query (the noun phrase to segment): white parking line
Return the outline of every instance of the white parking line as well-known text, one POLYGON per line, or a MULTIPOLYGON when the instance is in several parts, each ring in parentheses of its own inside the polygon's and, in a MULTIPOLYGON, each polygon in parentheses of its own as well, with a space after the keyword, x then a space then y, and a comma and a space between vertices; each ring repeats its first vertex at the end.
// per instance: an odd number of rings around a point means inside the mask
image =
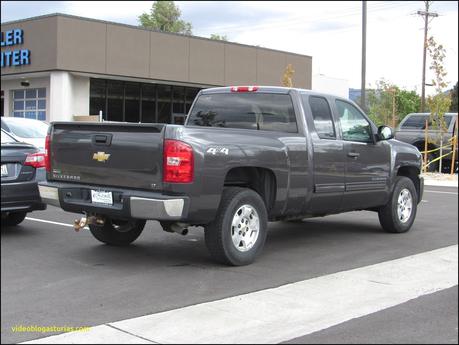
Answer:
POLYGON ((458 245, 448 247, 381 263, 298 282, 278 287, 215 301, 98 326, 83 334, 79 332, 67 333, 31 341, 26 343, 121 343, 120 332, 125 332, 125 337, 129 336, 128 342, 147 341, 163 343, 277 343, 322 330, 349 320, 367 315, 408 301, 421 296, 452 287, 458 284, 458 245))
MULTIPOLYGON (((64 227, 69 227, 73 228, 73 225, 64 223, 57 222, 51 221, 35 218, 29 217, 24 218, 27 220, 39 222, 47 223, 55 225, 66 226, 64 227)), ((89 230, 89 228, 87 227, 85 227, 82 229, 89 230)))
POLYGON ((458 193, 456 192, 452 192, 438 191, 428 190, 424 190, 424 192, 437 193, 445 194, 449 194, 458 195, 458 193))

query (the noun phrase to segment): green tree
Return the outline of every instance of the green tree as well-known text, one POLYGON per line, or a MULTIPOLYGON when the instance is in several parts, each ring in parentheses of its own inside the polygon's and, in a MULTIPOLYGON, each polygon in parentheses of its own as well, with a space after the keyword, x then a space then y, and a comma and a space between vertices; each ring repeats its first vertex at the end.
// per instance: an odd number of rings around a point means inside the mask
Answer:
MULTIPOLYGON (((435 87, 435 94, 428 97, 426 102, 431 112, 430 116, 433 128, 440 131, 439 139, 440 139, 438 143, 440 147, 439 156, 443 157, 443 133, 447 131, 446 123, 443 115, 450 109, 451 103, 451 94, 443 92, 443 90, 447 85, 445 78, 447 73, 443 65, 444 58, 446 57, 446 51, 444 47, 436 42, 433 37, 430 37, 428 41, 428 50, 431 60, 431 64, 429 68, 434 74, 434 78, 432 79, 432 83, 435 87)), ((442 172, 442 158, 439 161, 439 171, 442 172)))
POLYGON ((414 90, 410 91, 406 90, 399 90, 396 97, 397 117, 399 124, 403 120, 406 115, 417 112, 420 107, 421 102, 421 98, 414 90))
POLYGON ((367 91, 367 103, 368 115, 373 122, 377 125, 391 125, 392 121, 391 121, 394 109, 394 94, 397 94, 398 87, 388 82, 383 79, 376 82, 376 89, 371 89, 367 91))
POLYGON ((445 78, 447 73, 443 65, 444 58, 446 57, 446 51, 442 44, 437 44, 433 37, 430 37, 428 41, 428 50, 431 60, 431 64, 429 68, 434 74, 432 81, 433 86, 435 86, 435 95, 427 97, 427 104, 431 112, 431 118, 433 126, 443 132, 446 131, 446 123, 444 119, 444 114, 450 109, 451 103, 451 95, 442 91, 447 85, 445 78))
POLYGON ((383 79, 376 82, 376 88, 374 89, 367 90, 367 108, 369 109, 368 114, 372 121, 379 126, 380 125, 397 126, 406 115, 418 111, 420 104, 420 96, 413 90, 411 91, 403 89, 383 79))
POLYGON ((451 101, 450 112, 458 112, 458 82, 456 82, 456 84, 452 90, 451 91, 451 101))
POLYGON ((192 34, 192 24, 181 19, 181 10, 175 5, 174 1, 154 1, 150 13, 143 13, 138 17, 141 27, 153 29, 167 32, 180 33, 188 35, 192 34))
POLYGON ((214 40, 227 41, 228 41, 227 36, 225 35, 211 34, 210 39, 214 40))

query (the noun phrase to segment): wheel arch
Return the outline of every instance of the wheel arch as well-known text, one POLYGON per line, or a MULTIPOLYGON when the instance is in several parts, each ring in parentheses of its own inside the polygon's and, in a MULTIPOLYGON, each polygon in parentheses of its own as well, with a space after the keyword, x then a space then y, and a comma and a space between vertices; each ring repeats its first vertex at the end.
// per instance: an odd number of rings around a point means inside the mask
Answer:
POLYGON ((277 189, 277 182, 276 177, 273 171, 267 168, 244 166, 246 167, 236 167, 229 170, 225 176, 224 183, 224 187, 242 187, 251 189, 258 193, 264 201, 268 214, 269 215, 275 204, 277 189))
POLYGON ((402 166, 398 169, 397 174, 397 176, 403 176, 411 179, 416 189, 417 194, 418 198, 417 197, 418 202, 420 202, 421 188, 421 182, 419 177, 420 173, 420 171, 417 167, 411 166, 402 166))

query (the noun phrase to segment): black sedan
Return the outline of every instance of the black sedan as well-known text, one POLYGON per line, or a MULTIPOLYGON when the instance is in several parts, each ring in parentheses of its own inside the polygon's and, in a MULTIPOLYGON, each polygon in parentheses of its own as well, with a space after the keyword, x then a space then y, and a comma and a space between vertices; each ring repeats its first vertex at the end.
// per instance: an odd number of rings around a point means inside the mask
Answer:
POLYGON ((46 205, 42 203, 38 191, 37 182, 45 179, 45 162, 46 158, 44 153, 39 151, 36 147, 30 144, 20 142, 8 134, 2 128, 1 133, 1 226, 12 226, 17 225, 23 221, 27 213, 36 210, 42 210, 46 209, 46 205))

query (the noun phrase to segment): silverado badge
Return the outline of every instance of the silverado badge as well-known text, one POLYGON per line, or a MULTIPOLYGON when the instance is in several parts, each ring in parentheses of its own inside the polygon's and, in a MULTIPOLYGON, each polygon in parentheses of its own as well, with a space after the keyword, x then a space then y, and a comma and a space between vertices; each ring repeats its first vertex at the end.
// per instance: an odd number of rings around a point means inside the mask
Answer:
POLYGON ((104 162, 108 160, 110 156, 110 154, 106 154, 105 152, 98 152, 93 154, 93 159, 98 161, 99 162, 104 162))

